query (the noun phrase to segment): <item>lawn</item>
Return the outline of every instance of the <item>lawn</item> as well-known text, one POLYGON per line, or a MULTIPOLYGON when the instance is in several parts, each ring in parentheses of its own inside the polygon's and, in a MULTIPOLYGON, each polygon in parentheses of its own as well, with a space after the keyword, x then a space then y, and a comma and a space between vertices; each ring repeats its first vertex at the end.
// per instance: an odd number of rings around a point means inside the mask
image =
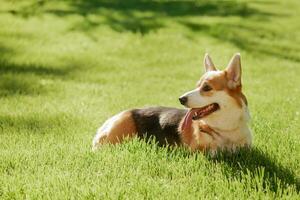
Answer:
POLYGON ((0 0, 0 199, 272 199, 276 198, 299 199, 300 179, 300 2, 296 0, 219 1, 123 0, 68 0, 62 1, 0 0), (105 119, 124 109, 154 105, 181 107, 177 98, 183 93, 192 89, 203 71, 202 60, 205 52, 209 52, 216 65, 223 69, 234 52, 242 52, 243 88, 248 99, 252 120, 250 125, 254 135, 253 149, 249 151, 244 150, 233 155, 221 154, 214 158, 198 153, 190 153, 184 149, 168 149, 136 139, 117 146, 106 146, 96 153, 91 151, 91 142, 96 130, 105 119))

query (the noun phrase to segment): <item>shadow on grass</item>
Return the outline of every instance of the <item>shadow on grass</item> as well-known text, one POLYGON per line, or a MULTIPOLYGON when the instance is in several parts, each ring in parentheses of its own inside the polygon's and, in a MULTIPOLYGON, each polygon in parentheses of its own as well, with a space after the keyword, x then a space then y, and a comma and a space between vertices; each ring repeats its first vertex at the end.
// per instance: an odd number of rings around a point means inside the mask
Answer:
POLYGON ((46 67, 41 65, 31 64, 24 64, 20 65, 18 64, 10 63, 7 61, 1 61, 0 59, 0 74, 12 73, 17 74, 32 74, 40 76, 64 76, 68 74, 69 70, 70 69, 62 68, 58 68, 46 67))
MULTIPOLYGON (((242 148, 234 153, 226 152, 220 152, 216 155, 212 157, 209 153, 204 153, 206 159, 211 163, 218 164, 222 167, 222 171, 225 177, 230 180, 238 180, 248 186, 255 187, 256 190, 262 190, 264 191, 269 190, 274 192, 277 194, 282 194, 282 191, 290 187, 294 187, 298 194, 300 191, 300 181, 294 172, 276 160, 275 156, 272 156, 258 148, 254 147, 252 148, 242 148)), ((201 161, 203 153, 201 152, 192 152, 185 148, 169 145, 160 145, 154 136, 146 139, 133 138, 135 139, 127 139, 126 143, 131 144, 135 144, 142 145, 137 148, 151 149, 157 152, 166 152, 167 157, 173 162, 176 158, 190 158, 201 161)))
MULTIPOLYGON (((272 156, 258 148, 254 147, 250 149, 246 148, 239 149, 236 153, 220 152, 216 155, 212 157, 210 154, 205 153, 205 158, 212 163, 220 166, 225 177, 229 180, 238 180, 246 186, 244 187, 254 187, 256 190, 271 191, 277 194, 282 194, 283 190, 293 187, 298 194, 300 190, 300 181, 297 177, 294 171, 291 170, 287 167, 279 163, 274 156, 272 156)), ((137 147, 158 152, 165 152, 168 159, 172 162, 177 159, 188 158, 194 159, 197 161, 202 162, 203 154, 202 152, 192 152, 185 148, 170 146, 161 146, 154 137, 147 139, 134 138, 132 143, 132 139, 127 139, 127 144, 141 145, 137 147)), ((202 166, 202 163, 198 164, 202 166)), ((215 165, 212 165, 213 168, 215 165)))
POLYGON ((6 96, 21 95, 38 95, 47 91, 42 83, 42 78, 51 79, 58 77, 62 77, 67 76, 70 70, 66 68, 53 68, 32 64, 21 64, 23 65, 7 62, 9 61, 4 61, 0 59, 0 97, 6 96))
MULTIPOLYGON (((61 2, 64 6, 49 6, 49 1, 42 0, 29 3, 24 6, 14 9, 2 11, 7 12, 19 17, 28 18, 34 16, 41 16, 45 14, 50 14, 66 20, 73 16, 80 17, 80 20, 75 20, 69 28, 69 31, 79 31, 85 34, 95 41, 98 37, 92 34, 95 29, 104 25, 118 32, 128 32, 139 33, 143 35, 169 25, 171 21, 182 25, 189 29, 192 33, 202 32, 223 42, 227 42, 234 45, 238 48, 258 55, 264 55, 277 57, 283 59, 288 59, 293 61, 300 62, 298 54, 299 50, 296 46, 274 43, 274 40, 279 40, 282 36, 277 33, 255 25, 257 23, 268 20, 270 16, 279 16, 281 15, 263 11, 250 6, 247 2, 227 1, 210 1, 200 0, 196 1, 182 0, 175 1, 169 0, 103 0, 68 0, 61 2), (234 16, 242 18, 253 17, 247 21, 252 21, 254 25, 247 25, 243 20, 234 24, 220 23, 201 24, 200 22, 190 22, 188 17, 200 17, 202 16, 210 16, 225 17, 234 16)), ((270 2, 253 2, 263 4, 276 4, 275 0, 270 2)))
POLYGON ((300 62, 300 56, 296 53, 300 51, 300 49, 298 46, 289 44, 279 43, 274 43, 274 41, 282 37, 280 33, 261 27, 251 26, 251 25, 235 23, 236 24, 228 23, 223 23, 201 24, 182 20, 178 22, 180 23, 194 33, 197 32, 206 34, 215 38, 222 42, 226 42, 230 43, 234 45, 240 49, 250 52, 256 55, 266 55, 275 57, 283 59, 288 59, 296 62, 300 62))
POLYGON ((44 93, 45 91, 41 84, 39 84, 32 76, 28 76, 8 75, 1 75, 0 78, 0 97, 16 96, 27 95, 36 95, 44 93))
POLYGON ((66 0, 67 7, 60 8, 47 7, 47 1, 40 0, 26 6, 21 9, 7 10, 11 14, 27 18, 35 15, 50 14, 60 17, 77 16, 81 16, 84 20, 79 23, 76 23, 71 30, 89 31, 101 25, 108 25, 113 29, 120 32, 127 31, 144 34, 154 31, 165 26, 164 19, 170 19, 175 20, 180 17, 199 16, 221 16, 223 17, 230 16, 249 17, 254 15, 257 16, 267 16, 271 14, 263 12, 248 6, 248 4, 244 2, 230 1, 207 1, 203 0, 193 1, 177 0, 179 1, 165 0, 110 0, 76 0, 66 0), (105 18, 100 20, 99 16, 105 18))
MULTIPOLYGON (((285 189, 290 186, 294 186, 298 194, 299 193, 300 187, 300 182, 297 178, 295 173, 286 167, 275 161, 275 158, 269 155, 261 150, 257 148, 251 149, 242 149, 235 154, 231 154, 221 153, 214 158, 208 157, 211 162, 220 163, 225 163, 224 175, 229 178, 227 179, 237 178, 242 181, 245 177, 243 176, 248 174, 253 182, 258 181, 254 178, 258 175, 262 178, 259 180, 262 184, 263 189, 268 190, 275 192, 285 189)), ((254 187, 258 187, 255 189, 259 190, 258 186, 254 182, 254 187)))
POLYGON ((0 97, 6 96, 21 95, 34 95, 43 93, 46 91, 44 86, 41 83, 41 79, 45 78, 49 78, 51 79, 59 77, 64 77, 68 75, 72 68, 63 67, 65 68, 59 67, 54 67, 39 65, 32 63, 25 63, 23 64, 15 63, 8 58, 13 57, 16 53, 11 49, 6 47, 0 46, 0 97))
MULTIPOLYGON (((222 167, 222 171, 225 177, 230 180, 238 180, 243 183, 246 184, 245 187, 253 187, 257 190, 265 191, 269 190, 278 194, 282 194, 283 190, 287 189, 291 187, 295 188, 296 192, 299 193, 300 191, 300 180, 292 170, 276 161, 276 158, 272 156, 258 148, 246 149, 243 148, 236 152, 237 153, 220 152, 215 156, 212 157, 210 154, 205 154, 206 159, 214 164, 218 164, 222 167)), ((191 152, 185 149, 181 148, 175 148, 170 146, 164 147, 159 146, 157 149, 163 149, 167 148, 168 154, 177 156, 188 158, 192 157, 198 160, 198 156, 203 154, 199 152, 191 152)), ((158 145, 153 141, 147 143, 158 145)))

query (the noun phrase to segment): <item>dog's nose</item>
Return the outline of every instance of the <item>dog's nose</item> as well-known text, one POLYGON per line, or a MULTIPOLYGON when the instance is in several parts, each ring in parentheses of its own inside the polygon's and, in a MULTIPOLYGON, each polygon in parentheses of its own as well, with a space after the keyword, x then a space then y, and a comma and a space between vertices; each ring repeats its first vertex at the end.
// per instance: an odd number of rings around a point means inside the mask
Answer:
POLYGON ((187 102, 188 98, 185 96, 183 96, 179 98, 180 103, 183 105, 185 105, 187 102))

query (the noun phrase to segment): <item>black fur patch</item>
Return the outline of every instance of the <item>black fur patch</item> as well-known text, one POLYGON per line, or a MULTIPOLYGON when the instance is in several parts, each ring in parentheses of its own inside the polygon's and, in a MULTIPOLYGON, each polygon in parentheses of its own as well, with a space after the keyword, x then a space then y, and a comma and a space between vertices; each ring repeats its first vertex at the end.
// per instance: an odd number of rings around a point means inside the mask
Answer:
POLYGON ((180 144, 180 138, 178 130, 179 123, 186 114, 187 110, 183 109, 172 108, 166 107, 148 107, 150 108, 137 109, 131 110, 133 118, 135 122, 138 134, 139 137, 148 139, 153 136, 157 141, 159 145, 167 145, 165 144, 171 145, 180 144))

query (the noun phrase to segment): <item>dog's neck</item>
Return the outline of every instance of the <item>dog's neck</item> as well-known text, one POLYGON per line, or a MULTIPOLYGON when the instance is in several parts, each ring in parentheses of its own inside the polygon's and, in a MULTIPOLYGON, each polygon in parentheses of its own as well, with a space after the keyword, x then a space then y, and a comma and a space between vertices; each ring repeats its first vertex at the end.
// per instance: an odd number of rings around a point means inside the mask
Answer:
POLYGON ((243 143, 248 146, 250 146, 252 142, 252 135, 250 130, 248 126, 248 123, 250 119, 250 116, 248 111, 247 106, 243 105, 242 112, 240 116, 236 118, 232 118, 237 120, 232 122, 227 119, 228 120, 224 119, 225 123, 216 123, 211 121, 211 118, 210 120, 202 119, 200 124, 206 124, 209 128, 211 130, 216 133, 218 133, 221 137, 225 138, 229 141, 235 142, 239 142, 243 143))
POLYGON ((184 143, 188 144, 193 149, 204 149, 208 146, 212 144, 218 146, 224 147, 229 149, 236 148, 233 146, 250 146, 252 142, 252 137, 251 132, 247 124, 250 118, 246 104, 240 111, 238 117, 234 112, 230 114, 231 118, 221 118, 223 113, 219 113, 219 115, 215 115, 198 120, 194 121, 194 119, 188 128, 182 129, 183 121, 181 123, 179 127, 179 131, 181 132, 181 137, 184 143), (236 121, 230 121, 234 119, 236 121), (204 136, 207 135, 207 137, 204 136))
POLYGON ((240 129, 244 129, 245 126, 247 126, 249 119, 250 121, 250 116, 247 105, 243 102, 241 107, 239 107, 233 104, 232 106, 227 106, 221 107, 220 111, 218 111, 200 120, 202 121, 210 127, 215 130, 221 132, 231 132, 236 131, 240 129))

